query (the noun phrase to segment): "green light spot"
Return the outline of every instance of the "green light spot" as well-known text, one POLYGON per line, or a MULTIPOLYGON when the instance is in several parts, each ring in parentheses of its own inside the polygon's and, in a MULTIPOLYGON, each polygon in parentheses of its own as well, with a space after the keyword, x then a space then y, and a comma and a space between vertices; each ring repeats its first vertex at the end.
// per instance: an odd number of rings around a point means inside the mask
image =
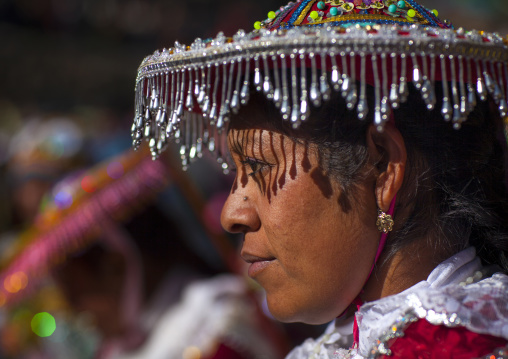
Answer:
POLYGON ((56 328, 56 323, 54 317, 50 314, 46 312, 42 312, 35 315, 31 322, 31 327, 33 332, 37 335, 41 337, 49 337, 55 332, 56 328))

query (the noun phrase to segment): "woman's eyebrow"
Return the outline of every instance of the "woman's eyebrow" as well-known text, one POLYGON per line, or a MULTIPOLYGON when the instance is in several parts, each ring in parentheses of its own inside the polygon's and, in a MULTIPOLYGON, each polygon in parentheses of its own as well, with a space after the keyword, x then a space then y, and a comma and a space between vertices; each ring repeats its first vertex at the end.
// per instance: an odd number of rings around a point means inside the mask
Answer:
POLYGON ((257 148, 259 148, 260 142, 260 137, 258 133, 261 130, 255 129, 248 130, 240 130, 232 132, 229 141, 230 149, 231 151, 241 155, 245 155, 245 151, 250 148, 254 151, 257 148))
POLYGON ((229 149, 231 153, 242 154, 242 148, 243 150, 241 143, 239 139, 242 135, 241 131, 230 130, 227 138, 229 149))

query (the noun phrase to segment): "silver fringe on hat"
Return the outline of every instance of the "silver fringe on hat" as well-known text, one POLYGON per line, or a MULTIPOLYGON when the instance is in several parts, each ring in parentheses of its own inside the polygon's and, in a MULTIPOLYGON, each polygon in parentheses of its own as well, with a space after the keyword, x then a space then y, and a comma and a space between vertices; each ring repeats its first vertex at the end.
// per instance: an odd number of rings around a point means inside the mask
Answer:
POLYGON ((443 95, 441 112, 445 120, 450 121, 457 130, 479 100, 484 102, 489 94, 494 100, 502 117, 508 114, 508 44, 499 34, 395 24, 391 25, 356 25, 348 27, 295 27, 288 30, 262 30, 249 33, 240 30, 232 39, 220 34, 214 39, 206 41, 197 39, 189 48, 176 42, 174 48, 158 51, 145 58, 139 68, 136 83, 135 119, 132 128, 133 145, 138 148, 144 138, 148 140, 154 159, 164 150, 170 137, 180 143, 180 153, 184 170, 196 158, 201 157, 204 147, 215 153, 225 172, 229 170, 225 156, 225 135, 230 117, 248 102, 251 88, 261 92, 280 109, 281 116, 296 128, 309 117, 311 106, 319 106, 330 98, 331 91, 339 91, 351 110, 355 109, 360 121, 372 110, 375 123, 381 131, 391 112, 406 101, 409 83, 419 90, 429 110, 436 106, 435 81, 441 81, 443 95), (374 87, 374 108, 368 109, 366 91, 367 84, 374 87))

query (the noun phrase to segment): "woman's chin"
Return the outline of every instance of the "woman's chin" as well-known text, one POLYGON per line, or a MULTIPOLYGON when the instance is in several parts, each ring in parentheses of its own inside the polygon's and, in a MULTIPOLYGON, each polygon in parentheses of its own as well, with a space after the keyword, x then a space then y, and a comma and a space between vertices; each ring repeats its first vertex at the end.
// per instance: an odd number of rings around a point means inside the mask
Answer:
POLYGON ((270 301, 269 296, 267 299, 268 308, 272 316, 277 320, 284 323, 293 323, 298 322, 313 325, 320 325, 328 323, 336 318, 339 314, 325 313, 321 307, 321 309, 309 308, 301 306, 301 303, 294 303, 286 300, 280 301, 270 301))

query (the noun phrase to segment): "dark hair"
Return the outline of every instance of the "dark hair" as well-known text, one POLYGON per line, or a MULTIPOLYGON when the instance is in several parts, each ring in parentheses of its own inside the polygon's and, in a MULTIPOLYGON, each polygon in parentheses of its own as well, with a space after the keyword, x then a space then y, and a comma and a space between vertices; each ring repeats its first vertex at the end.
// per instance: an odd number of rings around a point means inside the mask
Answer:
MULTIPOLYGON (((450 124, 444 122, 439 112, 434 111, 430 116, 423 111, 409 121, 404 120, 411 116, 409 106, 404 106, 396 119, 397 126, 404 136, 413 159, 420 157, 426 161, 428 174, 422 177, 417 173, 409 173, 409 179, 421 177, 422 183, 416 191, 432 193, 432 203, 427 203, 434 207, 434 214, 429 216, 427 224, 436 225, 442 234, 435 237, 453 240, 458 246, 474 245, 479 255, 485 263, 499 265, 506 270, 508 266, 508 229, 507 225, 508 211, 507 191, 505 180, 505 154, 498 136, 501 132, 501 121, 496 111, 491 109, 492 101, 480 102, 460 130, 454 130, 450 124), (414 125, 422 121, 427 139, 418 133, 414 125)), ((417 218, 426 214, 416 207, 408 224, 421 227, 427 219, 417 218)), ((414 199, 419 207, 425 204, 422 199, 422 194, 414 192, 414 199)), ((401 235, 407 235, 412 232, 407 224, 401 235)), ((415 171, 414 164, 411 169, 415 171)))
MULTIPOLYGON (((475 247, 484 265, 495 264, 508 272, 508 197, 506 185, 506 145, 502 130, 502 121, 495 109, 491 108, 493 101, 489 100, 479 103, 459 130, 453 128, 452 124, 444 120, 440 111, 442 103, 437 103, 434 110, 429 111, 417 90, 411 84, 407 101, 394 111, 395 125, 404 138, 407 154, 407 163, 403 187, 399 190, 395 215, 401 207, 409 208, 410 215, 402 226, 390 234, 386 249, 389 257, 416 239, 426 237, 433 241, 431 245, 451 255, 471 245, 475 247)), ((369 173, 369 159, 366 143, 366 131, 372 120, 372 111, 365 121, 358 120, 356 111, 349 111, 340 93, 334 92, 331 99, 318 108, 313 108, 310 119, 300 127, 301 131, 292 131, 285 120, 275 124, 276 129, 296 138, 303 138, 317 146, 323 170, 340 184, 346 197, 341 203, 347 205, 354 197, 354 184, 369 173)), ((273 105, 267 105, 265 109, 267 117, 281 116, 273 105)), ((373 88, 368 88, 369 109, 373 108, 373 88)), ((436 84, 436 97, 441 99, 440 84, 436 84)), ((261 95, 254 94, 250 100, 259 101, 261 95)))
MULTIPOLYGON (((428 111, 419 91, 410 86, 409 100, 394 111, 395 125, 404 138, 408 158, 403 188, 399 191, 398 206, 410 206, 410 215, 402 227, 390 234, 387 250, 390 256, 417 238, 428 237, 436 248, 440 247, 453 254, 473 244, 484 264, 496 264, 508 272, 508 198, 506 186, 505 152, 499 136, 502 132, 502 122, 496 110, 491 108, 493 101, 480 102, 458 130, 444 120, 440 112, 442 104, 438 103, 432 111, 428 111)), ((341 172, 336 178, 347 187, 361 175, 358 165, 364 165, 367 160, 365 141, 366 124, 356 125, 357 131, 351 131, 351 122, 359 122, 354 112, 340 110, 337 118, 337 102, 324 107, 324 118, 336 118, 333 126, 339 128, 328 132, 326 136, 336 137, 317 144, 326 159, 324 168, 332 173, 341 172)), ((439 83, 436 90, 438 98, 442 98, 439 83)))

